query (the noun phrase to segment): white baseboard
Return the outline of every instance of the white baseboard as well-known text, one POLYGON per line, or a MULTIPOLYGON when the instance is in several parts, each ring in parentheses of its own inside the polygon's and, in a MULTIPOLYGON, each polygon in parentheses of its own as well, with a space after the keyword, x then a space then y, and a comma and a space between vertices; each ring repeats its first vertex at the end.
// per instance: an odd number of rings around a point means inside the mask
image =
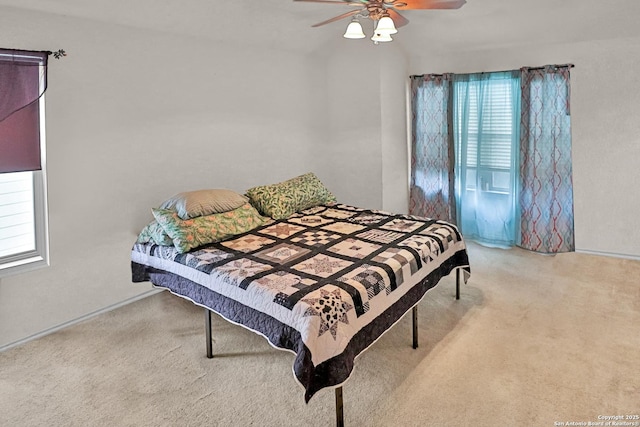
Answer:
POLYGON ((581 249, 576 249, 576 253, 581 253, 593 255, 609 257, 625 259, 640 261, 640 256, 636 255, 625 254, 613 253, 609 252, 597 251, 581 249))
POLYGON ((103 308, 87 314, 47 329, 27 337, 5 345, 0 347, 0 352, 1 352, 47 335, 101 314, 108 312, 162 291, 162 289, 155 289, 155 288, 139 295, 103 308))

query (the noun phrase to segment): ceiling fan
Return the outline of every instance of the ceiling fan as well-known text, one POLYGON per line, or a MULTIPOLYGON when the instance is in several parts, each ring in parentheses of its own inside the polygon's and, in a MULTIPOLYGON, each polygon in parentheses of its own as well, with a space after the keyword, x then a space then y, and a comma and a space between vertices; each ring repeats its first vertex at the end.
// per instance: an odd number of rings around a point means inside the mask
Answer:
POLYGON ((375 43, 392 41, 391 34, 397 33, 397 28, 406 25, 409 21, 398 12, 403 10, 422 9, 458 9, 465 4, 467 0, 293 0, 299 2, 308 2, 344 5, 357 8, 311 26, 318 27, 346 18, 353 17, 343 37, 350 39, 358 39, 366 37, 358 20, 360 18, 367 18, 374 21, 375 30, 372 39, 375 43))

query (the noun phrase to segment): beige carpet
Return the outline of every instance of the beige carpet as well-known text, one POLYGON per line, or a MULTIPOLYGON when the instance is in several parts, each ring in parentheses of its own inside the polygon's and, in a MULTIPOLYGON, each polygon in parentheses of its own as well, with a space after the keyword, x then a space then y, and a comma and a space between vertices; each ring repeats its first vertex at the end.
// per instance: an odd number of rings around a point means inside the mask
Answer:
MULTIPOLYGON (((516 249, 507 251, 469 245, 473 274, 459 301, 454 301, 454 278, 445 278, 419 306, 420 348, 412 350, 410 315, 406 317, 357 360, 355 372, 344 388, 346 426, 553 426, 568 422, 597 422, 599 416, 640 414, 640 262, 576 254, 545 257, 516 249)), ((205 358, 203 310, 165 291, 0 354, 0 426, 330 426, 334 424, 334 391, 324 389, 305 406, 302 389, 294 379, 291 368, 294 355, 273 349, 263 338, 214 316, 214 360, 205 358)))

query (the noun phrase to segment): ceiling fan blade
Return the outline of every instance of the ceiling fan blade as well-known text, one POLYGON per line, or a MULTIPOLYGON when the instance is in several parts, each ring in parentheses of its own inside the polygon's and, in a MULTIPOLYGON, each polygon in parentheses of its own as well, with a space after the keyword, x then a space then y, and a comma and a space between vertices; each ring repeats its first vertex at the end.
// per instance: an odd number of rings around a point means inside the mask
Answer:
POLYGON ((357 10, 353 10, 342 14, 322 22, 312 25, 312 27, 317 27, 337 21, 359 13, 363 11, 359 9, 357 10))
POLYGON ((404 17, 396 11, 392 9, 388 9, 388 12, 396 27, 401 27, 407 25, 410 21, 404 17))
POLYGON ((399 0, 397 6, 394 5, 394 7, 400 10, 421 9, 458 9, 462 7, 466 2, 466 0, 399 0), (401 5, 403 3, 406 5, 401 5))

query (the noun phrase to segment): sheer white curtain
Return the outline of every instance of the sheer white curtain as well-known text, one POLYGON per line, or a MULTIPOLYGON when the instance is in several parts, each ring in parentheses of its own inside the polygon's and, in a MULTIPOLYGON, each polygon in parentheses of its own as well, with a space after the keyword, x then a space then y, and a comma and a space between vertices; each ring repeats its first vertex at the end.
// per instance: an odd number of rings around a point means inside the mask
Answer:
POLYGON ((508 247, 515 245, 518 227, 516 199, 517 190, 518 151, 521 96, 519 71, 453 75, 453 127, 456 163, 456 196, 458 223, 464 236, 491 246, 508 247))

